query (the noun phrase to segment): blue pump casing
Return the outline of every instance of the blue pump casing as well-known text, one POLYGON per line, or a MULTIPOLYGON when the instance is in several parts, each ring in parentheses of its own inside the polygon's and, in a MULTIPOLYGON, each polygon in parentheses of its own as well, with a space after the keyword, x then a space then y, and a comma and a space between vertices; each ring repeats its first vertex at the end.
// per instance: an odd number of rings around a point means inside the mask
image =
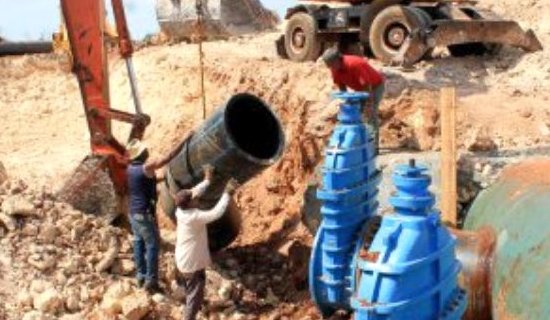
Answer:
POLYGON ((355 320, 394 319, 420 319, 424 320, 435 319, 461 319, 466 307, 466 293, 457 286, 457 277, 461 267, 455 255, 455 240, 446 228, 441 225, 439 213, 433 210, 434 196, 428 190, 432 178, 424 172, 427 168, 415 164, 413 159, 410 164, 399 166, 391 177, 398 191, 389 199, 395 213, 383 216, 376 226, 371 225, 375 219, 364 227, 362 235, 357 242, 352 273, 357 277, 352 281, 354 294, 350 302, 355 314, 355 320))
POLYGON ((338 309, 350 309, 351 285, 352 280, 351 267, 355 245, 363 225, 375 212, 378 206, 377 196, 381 175, 376 169, 374 144, 367 126, 363 123, 361 103, 369 96, 363 93, 342 93, 334 96, 344 101, 341 105, 337 124, 326 148, 324 165, 322 169, 322 184, 316 195, 322 203, 321 211, 322 221, 315 238, 309 268, 309 276, 310 292, 315 302, 325 316, 338 309))

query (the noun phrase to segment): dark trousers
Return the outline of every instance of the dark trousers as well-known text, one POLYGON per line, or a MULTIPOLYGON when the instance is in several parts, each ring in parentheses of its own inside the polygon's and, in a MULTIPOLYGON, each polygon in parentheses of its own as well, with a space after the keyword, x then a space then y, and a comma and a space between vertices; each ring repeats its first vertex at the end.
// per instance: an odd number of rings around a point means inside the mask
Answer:
POLYGON ((134 259, 137 271, 137 279, 140 281, 144 280, 155 284, 158 280, 159 235, 154 214, 130 214, 130 221, 134 238, 134 259))
POLYGON ((201 308, 204 301, 206 278, 205 270, 203 269, 187 274, 177 273, 177 281, 180 286, 184 288, 186 296, 185 299, 185 307, 183 313, 183 320, 195 320, 197 315, 201 308))

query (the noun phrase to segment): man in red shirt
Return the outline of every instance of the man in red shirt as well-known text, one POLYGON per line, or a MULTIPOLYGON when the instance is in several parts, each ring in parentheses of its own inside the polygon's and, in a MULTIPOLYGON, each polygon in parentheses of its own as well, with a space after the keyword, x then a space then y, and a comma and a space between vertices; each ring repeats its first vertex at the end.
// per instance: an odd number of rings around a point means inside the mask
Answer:
POLYGON ((334 83, 342 91, 347 91, 348 88, 358 92, 365 92, 369 94, 369 98, 366 105, 367 107, 368 123, 371 127, 374 134, 375 149, 378 154, 379 147, 379 129, 378 108, 384 94, 385 88, 385 80, 382 74, 376 70, 362 57, 350 55, 343 55, 335 48, 329 48, 323 55, 324 62, 331 71, 334 83))

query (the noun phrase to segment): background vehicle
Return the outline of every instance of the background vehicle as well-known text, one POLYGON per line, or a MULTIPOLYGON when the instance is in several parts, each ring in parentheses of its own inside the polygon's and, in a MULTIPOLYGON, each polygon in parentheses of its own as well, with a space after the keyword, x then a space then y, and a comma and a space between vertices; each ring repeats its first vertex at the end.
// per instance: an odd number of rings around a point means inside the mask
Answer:
POLYGON ((274 28, 279 23, 278 18, 274 13, 269 10, 265 9, 259 0, 180 0, 176 1, 170 0, 156 0, 156 7, 157 19, 163 33, 173 40, 190 40, 197 32, 197 11, 201 10, 202 14, 203 33, 207 39, 212 39, 274 28), (197 9, 197 5, 201 8, 197 9))
POLYGON ((416 1, 390 0, 333 0, 329 1, 309 1, 289 9, 285 17, 287 24, 285 33, 277 42, 277 48, 280 55, 295 61, 315 60, 319 57, 323 49, 335 43, 339 44, 343 50, 349 50, 350 45, 362 43, 364 53, 371 53, 375 57, 385 62, 390 62, 399 56, 413 63, 419 60, 437 46, 447 46, 452 55, 478 54, 493 51, 503 44, 519 47, 529 52, 543 49, 540 43, 531 30, 523 31, 517 22, 501 19, 491 12, 476 7, 473 1, 450 2, 439 0, 416 1))

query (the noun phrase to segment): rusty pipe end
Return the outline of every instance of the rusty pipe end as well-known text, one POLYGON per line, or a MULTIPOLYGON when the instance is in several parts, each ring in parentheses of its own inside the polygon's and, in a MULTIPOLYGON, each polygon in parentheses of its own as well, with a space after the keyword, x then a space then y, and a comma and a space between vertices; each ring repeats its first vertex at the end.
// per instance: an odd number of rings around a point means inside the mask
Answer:
POLYGON ((459 284, 468 292, 468 305, 463 320, 486 319, 492 319, 492 288, 493 266, 496 244, 496 234, 492 228, 487 225, 475 231, 470 231, 451 229, 452 234, 456 237, 457 241, 456 251, 457 257, 462 265, 462 271, 459 276, 459 284))

